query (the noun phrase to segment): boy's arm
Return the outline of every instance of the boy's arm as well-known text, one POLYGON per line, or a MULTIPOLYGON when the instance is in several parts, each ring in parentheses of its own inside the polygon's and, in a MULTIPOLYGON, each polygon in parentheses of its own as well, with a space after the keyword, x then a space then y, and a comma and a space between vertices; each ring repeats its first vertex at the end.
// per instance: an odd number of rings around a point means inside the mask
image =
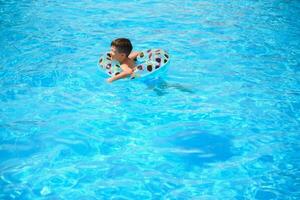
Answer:
POLYGON ((139 52, 133 52, 129 54, 131 55, 127 56, 129 57, 127 58, 134 59, 141 53, 139 52))
POLYGON ((130 68, 129 68, 127 64, 123 64, 119 67, 121 67, 122 71, 121 73, 112 77, 106 80, 110 83, 116 80, 124 78, 133 73, 133 70, 130 68))

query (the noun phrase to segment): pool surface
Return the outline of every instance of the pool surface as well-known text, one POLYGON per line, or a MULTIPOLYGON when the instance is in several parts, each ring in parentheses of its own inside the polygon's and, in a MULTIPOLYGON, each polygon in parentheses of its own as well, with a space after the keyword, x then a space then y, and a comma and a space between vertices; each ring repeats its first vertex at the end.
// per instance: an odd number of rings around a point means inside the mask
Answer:
POLYGON ((51 200, 70 199, 86 200, 103 199, 123 200, 128 199, 203 199, 207 200, 224 199, 286 199, 293 200, 300 199, 300 59, 300 1, 294 0, 236 0, 172 1, 168 2, 144 0, 122 1, 30 1, 0 1, 0 199, 47 199, 51 200), (167 50, 172 57, 167 72, 161 73, 159 78, 147 80, 118 81, 107 85, 105 75, 97 65, 99 55, 109 49, 111 40, 119 37, 131 38, 135 50, 158 48, 167 50))

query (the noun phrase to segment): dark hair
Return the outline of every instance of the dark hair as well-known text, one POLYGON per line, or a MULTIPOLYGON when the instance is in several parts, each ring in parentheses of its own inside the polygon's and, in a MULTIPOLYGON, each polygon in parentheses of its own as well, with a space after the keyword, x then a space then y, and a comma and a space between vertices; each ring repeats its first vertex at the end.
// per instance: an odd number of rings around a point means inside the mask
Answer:
POLYGON ((118 38, 111 42, 111 46, 117 47, 116 48, 119 53, 125 53, 127 57, 128 57, 131 52, 133 48, 131 43, 129 39, 125 38, 118 38))

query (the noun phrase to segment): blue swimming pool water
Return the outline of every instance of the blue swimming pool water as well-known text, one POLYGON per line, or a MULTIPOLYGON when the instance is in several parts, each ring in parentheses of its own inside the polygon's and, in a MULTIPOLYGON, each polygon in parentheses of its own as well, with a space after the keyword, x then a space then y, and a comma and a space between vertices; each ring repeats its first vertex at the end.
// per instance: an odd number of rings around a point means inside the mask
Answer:
POLYGON ((165 2, 159 1, 45 1, 0 1, 0 142, 0 199, 203 199, 300 199, 300 175, 299 143, 300 121, 300 2, 296 0, 224 1, 209 0, 201 1, 190 0, 165 2), (121 81, 107 85, 104 75, 97 66, 98 56, 109 49, 110 41, 118 37, 131 38, 135 51, 150 48, 161 48, 170 52, 171 60, 168 71, 159 79, 151 81, 121 81))

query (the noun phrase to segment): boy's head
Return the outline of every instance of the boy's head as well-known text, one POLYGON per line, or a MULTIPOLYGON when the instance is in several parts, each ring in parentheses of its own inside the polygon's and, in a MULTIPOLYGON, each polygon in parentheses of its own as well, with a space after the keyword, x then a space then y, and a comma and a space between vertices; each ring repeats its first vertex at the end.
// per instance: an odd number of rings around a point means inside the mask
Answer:
POLYGON ((132 50, 132 45, 129 39, 123 38, 118 38, 111 42, 111 55, 113 59, 120 61, 124 60, 127 56, 128 57, 132 50))

